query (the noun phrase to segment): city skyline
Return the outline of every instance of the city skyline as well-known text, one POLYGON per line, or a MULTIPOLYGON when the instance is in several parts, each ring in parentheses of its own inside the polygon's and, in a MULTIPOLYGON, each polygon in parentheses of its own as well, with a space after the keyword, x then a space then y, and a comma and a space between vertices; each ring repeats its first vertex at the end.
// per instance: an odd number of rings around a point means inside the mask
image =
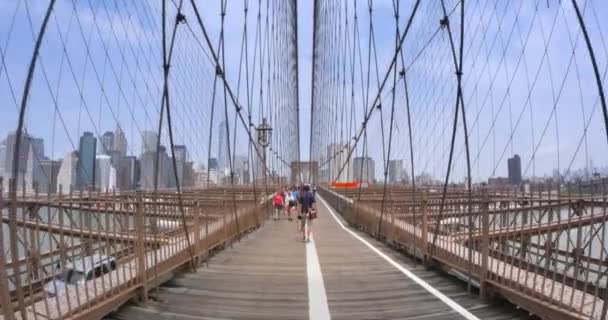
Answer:
MULTIPOLYGON (((56 193, 60 191, 97 189, 102 190, 135 190, 139 189, 150 190, 154 188, 153 177, 153 168, 156 157, 155 146, 150 146, 146 143, 156 141, 157 135, 151 131, 144 131, 141 145, 146 146, 138 156, 127 153, 129 143, 118 126, 114 131, 106 131, 99 139, 91 132, 85 131, 79 139, 78 149, 68 151, 61 157, 51 159, 45 155, 45 139, 26 134, 22 138, 18 185, 23 186, 27 192, 56 193)), ((192 186, 196 183, 206 185, 206 176, 210 175, 210 182, 216 185, 228 183, 224 178, 230 175, 229 168, 220 168, 216 157, 210 158, 211 168, 205 168, 205 163, 196 163, 190 159, 187 145, 174 145, 178 178, 181 186, 192 186), (200 175, 204 178, 196 178, 200 175)), ((159 149, 159 176, 158 185, 160 189, 174 188, 176 184, 170 151, 162 144, 159 149)), ((7 190, 11 167, 14 143, 16 135, 13 131, 0 141, 0 177, 4 178, 4 189, 7 190)), ((236 178, 235 183, 240 184, 251 182, 248 157, 236 154, 234 158, 233 169, 236 178)))

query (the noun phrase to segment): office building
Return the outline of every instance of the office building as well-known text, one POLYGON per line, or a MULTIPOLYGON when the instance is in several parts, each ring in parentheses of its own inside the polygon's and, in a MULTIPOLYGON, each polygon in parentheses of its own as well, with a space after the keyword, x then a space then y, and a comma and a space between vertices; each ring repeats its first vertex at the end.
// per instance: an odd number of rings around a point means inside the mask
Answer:
POLYGON ((6 153, 6 145, 4 139, 1 143, 0 141, 0 177, 6 177, 5 165, 6 153))
POLYGON ((111 157, 107 155, 101 154, 96 156, 96 163, 95 168, 96 172, 95 177, 95 184, 96 188, 102 192, 108 191, 109 192, 116 188, 116 171, 111 162, 111 157))
POLYGON ((57 193, 57 181, 59 170, 61 166, 62 162, 48 159, 40 160, 40 168, 42 173, 38 182, 38 189, 40 193, 47 194, 53 194, 57 193))
POLYGON ((84 132, 80 138, 78 154, 77 185, 78 189, 85 189, 93 187, 95 184, 95 172, 96 174, 95 165, 95 157, 97 140, 91 132, 84 132))
POLYGON ((31 147, 32 147, 31 154, 32 152, 33 159, 41 160, 41 159, 45 158, 44 141, 42 138, 37 138, 30 136, 26 137, 29 138, 31 147))
MULTIPOLYGON (((12 176, 13 166, 13 162, 16 150, 15 151, 16 146, 17 136, 16 132, 12 132, 7 135, 5 142, 5 148, 4 169, 5 175, 8 181, 12 176)), ((31 140, 30 140, 28 135, 24 133, 21 138, 19 155, 17 160, 19 164, 18 180, 20 181, 19 185, 23 184, 23 177, 25 173, 27 160, 30 149, 29 146, 31 140)))
POLYGON ((207 161, 209 162, 208 165, 209 169, 213 169, 218 170, 219 168, 218 162, 216 158, 211 158, 207 161))
MULTIPOLYGON (((157 155, 155 151, 148 151, 141 156, 140 161, 140 185, 143 190, 154 190, 155 173, 154 169, 157 155)), ((170 175, 173 175, 173 170, 171 162, 166 152, 166 148, 164 146, 160 146, 158 155, 157 186, 158 189, 164 189, 168 187, 170 175)))
POLYGON ((64 194, 68 194, 72 189, 76 187, 77 181, 77 174, 78 152, 72 151, 66 154, 62 161, 58 172, 57 179, 57 192, 61 191, 64 194))
POLYGON ((218 152, 217 159, 220 171, 224 171, 225 169, 230 167, 229 162, 229 142, 226 135, 226 122, 222 121, 218 128, 219 135, 218 146, 218 152))
MULTIPOLYGON (((34 143, 30 143, 28 152, 27 161, 23 164, 21 164, 25 166, 24 182, 25 186, 25 192, 30 193, 41 192, 41 186, 44 184, 48 184, 49 180, 45 175, 45 173, 42 169, 41 165, 41 161, 46 160, 46 158, 40 157, 38 153, 40 150, 38 145, 37 147, 34 143)), ((34 142, 33 138, 31 141, 34 142)))
POLYGON ((389 183, 393 184, 400 183, 404 183, 404 177, 403 160, 389 160, 388 165, 388 179, 389 183))
POLYGON ((152 152, 152 153, 156 152, 156 148, 158 137, 157 133, 154 131, 143 131, 142 134, 142 152, 140 153, 144 154, 148 152, 152 152))
POLYGON ((140 160, 140 188, 144 190, 153 190, 154 186, 154 168, 155 164, 156 152, 148 151, 141 155, 140 160))
POLYGON ((522 181, 521 162, 519 155, 515 154, 513 157, 508 159, 508 174, 509 182, 513 185, 517 185, 521 184, 522 181))
POLYGON ((244 177, 245 173, 248 169, 249 163, 248 164, 248 159, 246 156, 240 155, 235 155, 234 158, 233 167, 233 171, 235 175, 235 183, 238 184, 244 184, 244 177))
POLYGON ((100 143, 97 144, 97 154, 104 154, 109 155, 111 151, 115 150, 114 149, 114 133, 110 131, 106 131, 101 137, 100 139, 100 143))
POLYGON ((128 191, 135 190, 137 186, 138 178, 138 160, 133 156, 127 156, 119 160, 118 166, 116 167, 117 173, 117 188, 122 191, 128 191))
POLYGON ((191 161, 187 161, 184 163, 183 172, 183 180, 179 182, 181 182, 181 186, 184 188, 192 188, 195 186, 196 176, 195 178, 194 163, 191 161))
POLYGON ((355 157, 353 161, 353 172, 355 180, 361 182, 370 182, 370 183, 375 181, 375 164, 374 160, 370 157, 355 157))
POLYGON ((113 150, 119 153, 121 158, 125 157, 127 154, 127 149, 128 145, 126 137, 124 131, 119 127, 118 126, 114 132, 113 149, 113 150))
MULTIPOLYGON (((174 145, 174 151, 176 163, 178 180, 180 182, 180 186, 184 184, 184 176, 185 164, 188 159, 188 154, 187 149, 185 145, 174 145)), ((172 180, 175 180, 173 170, 171 171, 172 180)), ((173 169, 172 164, 171 165, 171 169, 173 169)), ((175 185, 175 183, 172 184, 175 185)))

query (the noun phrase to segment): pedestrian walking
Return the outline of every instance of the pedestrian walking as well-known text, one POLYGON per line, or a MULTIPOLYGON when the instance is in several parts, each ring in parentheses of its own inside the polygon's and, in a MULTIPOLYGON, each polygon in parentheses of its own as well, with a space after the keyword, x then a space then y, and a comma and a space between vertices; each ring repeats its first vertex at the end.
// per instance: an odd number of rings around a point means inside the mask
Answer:
POLYGON ((280 219, 280 211, 282 211, 284 206, 284 200, 282 192, 278 191, 274 194, 273 200, 273 204, 275 208, 275 212, 274 219, 275 221, 280 219))
POLYGON ((301 206, 301 210, 298 218, 300 221, 300 230, 302 233, 302 240, 308 242, 310 241, 310 237, 312 233, 313 220, 317 218, 317 214, 315 206, 315 200, 314 196, 311 191, 310 186, 305 185, 301 194, 300 193, 299 201, 301 206))
POLYGON ((287 209, 288 221, 293 221, 292 215, 295 210, 297 210, 297 203, 294 197, 293 198, 292 192, 288 191, 287 194, 287 209))

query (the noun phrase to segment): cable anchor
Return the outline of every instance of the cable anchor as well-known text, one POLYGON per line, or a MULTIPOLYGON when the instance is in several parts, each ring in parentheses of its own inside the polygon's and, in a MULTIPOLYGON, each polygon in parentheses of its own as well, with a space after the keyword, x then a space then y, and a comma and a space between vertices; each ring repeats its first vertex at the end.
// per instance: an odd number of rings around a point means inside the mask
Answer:
POLYGON ((176 24, 183 23, 185 24, 186 23, 186 19, 185 15, 180 12, 179 11, 176 15, 176 24))
POLYGON ((440 19, 440 27, 443 29, 447 27, 449 27, 449 20, 448 16, 446 16, 442 19, 440 19))

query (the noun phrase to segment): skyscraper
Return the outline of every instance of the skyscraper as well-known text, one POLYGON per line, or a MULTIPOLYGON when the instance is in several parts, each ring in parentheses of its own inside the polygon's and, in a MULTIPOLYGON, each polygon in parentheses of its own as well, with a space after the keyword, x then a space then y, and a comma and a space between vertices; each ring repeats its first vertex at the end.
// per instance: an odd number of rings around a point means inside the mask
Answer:
POLYGON ((509 182, 514 185, 518 185, 521 184, 522 180, 521 165, 521 160, 519 156, 520 155, 515 154, 513 157, 508 159, 508 172, 509 182))
MULTIPOLYGON (((188 155, 186 146, 184 145, 175 145, 174 148, 175 157, 177 170, 178 180, 180 182, 180 186, 184 184, 184 167, 187 160, 188 155)), ((173 170, 172 163, 171 165, 171 172, 172 180, 175 180, 173 170)))
MULTIPOLYGON (((25 188, 27 192, 33 192, 34 188, 41 176, 40 164, 39 161, 44 159, 44 139, 33 137, 24 132, 21 138, 20 149, 19 154, 17 159, 18 163, 17 182, 18 190, 25 188)), ((0 159, 3 163, 3 172, 6 182, 12 177, 13 163, 16 150, 17 135, 16 132, 10 132, 5 140, 3 150, 4 158, 0 159)))
POLYGON ((136 189, 138 170, 139 170, 138 165, 137 159, 133 156, 126 156, 120 160, 117 169, 117 188, 123 191, 127 191, 136 189))
MULTIPOLYGON (((14 155, 16 151, 15 149, 17 137, 16 132, 12 132, 7 135, 5 142, 6 148, 5 154, 4 165, 7 179, 12 177, 14 155)), ((19 173, 20 179, 21 181, 26 170, 27 156, 28 158, 30 140, 28 136, 24 133, 21 138, 20 149, 18 158, 19 168, 19 173)))
POLYGON ((57 177, 57 191, 61 190, 63 194, 64 193, 69 193, 70 188, 76 188, 77 178, 77 173, 78 153, 75 151, 71 151, 66 154, 61 164, 57 177))
POLYGON ((353 173, 356 181, 363 182, 371 182, 375 181, 375 164, 374 160, 370 157, 355 157, 353 161, 353 173))
POLYGON ((218 162, 216 158, 210 158, 209 161, 209 165, 208 163, 209 169, 213 169, 217 170, 219 169, 218 162))
POLYGON ((388 173, 389 183, 401 183, 403 179, 404 175, 403 166, 403 160, 389 160, 388 167, 388 173))
POLYGON ((158 136, 155 131, 143 131, 142 134, 142 154, 144 154, 148 152, 152 152, 154 153, 156 152, 156 148, 158 136))
POLYGON ((0 141, 0 176, 2 177, 6 177, 5 165, 6 153, 6 145, 4 139, 1 143, 0 141))
POLYGON ((40 160, 44 158, 45 156, 44 144, 44 140, 41 138, 37 138, 29 136, 31 147, 32 145, 32 150, 34 158, 35 159, 40 160))
POLYGON ((116 187, 116 173, 114 168, 112 165, 110 156, 102 154, 96 156, 96 163, 95 168, 96 172, 95 177, 95 184, 96 188, 102 191, 110 191, 116 187))
POLYGON ((110 131, 106 131, 102 136, 100 139, 100 143, 97 146, 97 154, 110 154, 110 152, 114 150, 114 133, 110 131))
MULTIPOLYGON (((155 151, 149 151, 141 155, 140 162, 140 180, 141 188, 145 190, 153 190, 155 186, 154 185, 155 173, 154 168, 157 155, 155 151)), ((165 147, 161 145, 159 149, 158 158, 157 183, 158 189, 162 189, 166 188, 169 182, 169 178, 173 173, 173 169, 165 147)))
POLYGON ((59 170, 61 165, 61 161, 52 160, 48 159, 40 160, 40 167, 42 175, 40 177, 40 181, 38 182, 39 192, 44 193, 55 194, 57 191, 57 181, 59 170))
POLYGON ((158 189, 164 189, 169 187, 173 187, 174 185, 170 186, 171 180, 174 175, 173 167, 171 158, 169 156, 166 151, 166 147, 161 145, 158 150, 159 154, 159 160, 158 167, 159 171, 158 182, 158 189))
POLYGON ((226 122, 222 121, 218 128, 219 135, 218 146, 218 154, 217 158, 220 171, 222 171, 227 168, 229 168, 229 158, 228 153, 229 142, 226 136, 226 122))
POLYGON ((152 190, 154 187, 154 165, 156 154, 155 152, 147 152, 141 155, 140 162, 140 188, 144 190, 152 190))
POLYGON ((32 142, 36 141, 36 144, 32 143, 29 144, 29 149, 26 163, 24 164, 26 169, 24 177, 25 191, 29 193, 33 193, 37 191, 41 192, 42 185, 48 185, 49 177, 45 176, 45 173, 42 169, 41 162, 47 159, 40 155, 39 156, 41 139, 31 139, 32 142))
POLYGON ((234 155, 233 171, 235 175, 235 183, 240 184, 246 183, 244 181, 245 172, 248 170, 248 165, 249 165, 247 157, 242 155, 234 155))
POLYGON ((195 182, 195 178, 194 163, 191 161, 185 161, 184 166, 183 181, 180 181, 182 185, 182 187, 187 188, 195 187, 194 186, 195 182))
POLYGON ((121 128, 119 127, 118 126, 114 132, 113 150, 118 152, 121 156, 121 158, 125 157, 127 153, 127 148, 128 144, 127 141, 125 134, 121 128))
POLYGON ((91 187, 95 185, 95 157, 97 140, 91 132, 84 132, 80 138, 79 147, 79 154, 77 174, 78 175, 77 182, 78 188, 83 189, 91 187))

